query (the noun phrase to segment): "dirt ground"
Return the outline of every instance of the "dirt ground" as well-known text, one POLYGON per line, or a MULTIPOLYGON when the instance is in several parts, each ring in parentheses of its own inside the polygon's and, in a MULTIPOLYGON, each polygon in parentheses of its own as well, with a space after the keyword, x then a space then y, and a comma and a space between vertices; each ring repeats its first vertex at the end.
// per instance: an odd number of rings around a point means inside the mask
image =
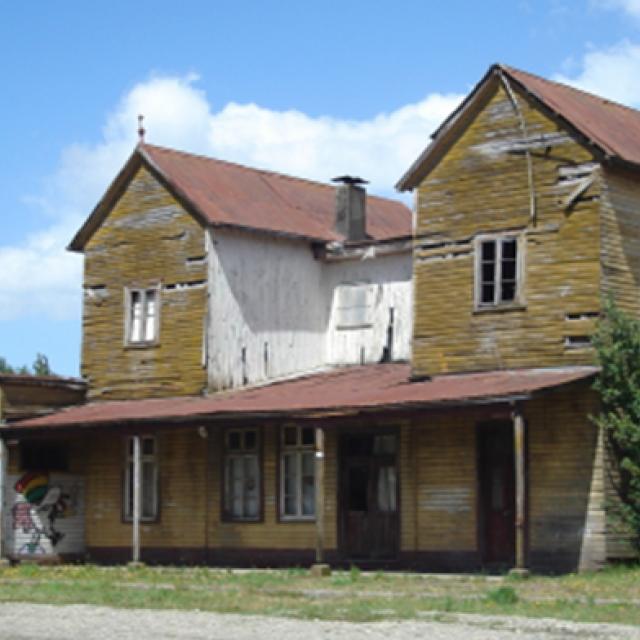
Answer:
POLYGON ((16 603, 0 604, 0 638, 15 640, 162 640, 278 640, 285 638, 312 640, 328 638, 339 640, 409 640, 415 638, 434 640, 504 640, 518 638, 524 640, 553 640, 576 638, 588 640, 607 639, 640 639, 640 628, 620 625, 584 624, 546 619, 532 619, 451 614, 435 614, 420 620, 365 623, 333 622, 167 610, 116 609, 84 605, 59 606, 16 603))

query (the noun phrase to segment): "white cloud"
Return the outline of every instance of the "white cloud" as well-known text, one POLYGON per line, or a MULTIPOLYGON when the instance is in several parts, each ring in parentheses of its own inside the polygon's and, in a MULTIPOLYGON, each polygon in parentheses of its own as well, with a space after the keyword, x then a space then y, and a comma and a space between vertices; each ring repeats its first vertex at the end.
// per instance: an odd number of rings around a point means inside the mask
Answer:
POLYGON ((420 101, 368 120, 352 121, 329 117, 312 117, 298 111, 276 111, 254 104, 229 103, 216 112, 208 97, 197 85, 198 77, 192 74, 182 77, 154 77, 133 87, 110 114, 103 128, 101 142, 95 145, 74 144, 63 150, 57 172, 47 179, 43 194, 32 194, 24 199, 54 218, 51 227, 16 246, 0 246, 0 320, 31 314, 74 318, 78 312, 81 278, 81 258, 66 252, 64 248, 133 149, 136 142, 137 114, 144 113, 149 142, 324 181, 343 173, 357 174, 372 181, 371 190, 392 195, 393 185, 428 142, 428 135, 458 104, 463 96, 433 94, 420 101))
MULTIPOLYGON (((556 75, 553 79, 631 106, 640 106, 640 57, 640 45, 626 40, 605 49, 588 51, 584 56, 578 72, 574 75, 556 75)), ((640 12, 640 0, 637 3, 640 12)))
POLYGON ((640 0, 592 0, 591 4, 598 8, 620 10, 636 18, 640 18, 640 0))

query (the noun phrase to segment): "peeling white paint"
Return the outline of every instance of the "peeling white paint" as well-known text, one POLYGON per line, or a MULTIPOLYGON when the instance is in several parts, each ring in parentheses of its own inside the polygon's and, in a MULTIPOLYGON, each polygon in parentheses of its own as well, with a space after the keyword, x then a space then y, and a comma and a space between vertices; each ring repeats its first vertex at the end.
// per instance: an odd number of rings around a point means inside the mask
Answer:
POLYGON ((392 255, 371 257, 366 260, 346 260, 338 262, 326 262, 316 259, 308 242, 262 235, 227 229, 215 229, 208 232, 209 279, 209 319, 207 335, 207 360, 209 388, 215 390, 236 387, 339 364, 352 364, 379 361, 386 343, 390 308, 394 308, 393 359, 409 359, 412 332, 411 251, 392 255), (355 329, 337 329, 336 290, 342 283, 368 283, 376 290, 370 327, 355 329))

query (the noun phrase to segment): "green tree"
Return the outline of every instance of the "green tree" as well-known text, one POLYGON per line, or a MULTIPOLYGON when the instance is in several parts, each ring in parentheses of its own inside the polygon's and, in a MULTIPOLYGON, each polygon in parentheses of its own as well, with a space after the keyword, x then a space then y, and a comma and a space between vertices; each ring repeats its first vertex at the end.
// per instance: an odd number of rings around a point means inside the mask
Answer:
POLYGON ((621 311, 610 298, 604 305, 604 315, 594 336, 594 344, 601 369, 594 385, 601 397, 601 412, 594 419, 597 425, 603 429, 609 459, 612 466, 610 476, 614 488, 619 499, 613 506, 614 513, 633 533, 636 546, 640 549, 640 321, 621 311))
POLYGON ((32 366, 33 374, 37 376, 46 376, 53 375, 51 370, 47 356, 41 353, 38 353, 34 362, 32 366))
POLYGON ((55 375, 51 369, 47 356, 41 353, 38 353, 31 369, 25 365, 19 367, 15 367, 9 364, 5 358, 0 356, 0 373, 27 375, 44 376, 55 375))

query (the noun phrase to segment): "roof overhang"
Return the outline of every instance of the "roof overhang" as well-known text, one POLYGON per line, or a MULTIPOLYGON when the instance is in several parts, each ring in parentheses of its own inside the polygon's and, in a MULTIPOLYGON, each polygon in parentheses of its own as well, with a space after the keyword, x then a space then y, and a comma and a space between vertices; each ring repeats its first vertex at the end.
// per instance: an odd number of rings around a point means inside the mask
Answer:
POLYGON ((295 419, 321 420, 325 422, 361 415, 415 412, 497 404, 512 404, 526 400, 537 394, 578 382, 591 380, 597 372, 596 367, 579 367, 509 370, 445 375, 418 381, 410 381, 410 365, 395 363, 342 368, 260 387, 220 393, 205 397, 184 397, 98 402, 68 408, 53 414, 16 423, 0 429, 2 437, 17 437, 38 434, 81 433, 95 429, 112 429, 123 427, 163 428, 184 425, 197 425, 246 420, 257 421, 295 419))

